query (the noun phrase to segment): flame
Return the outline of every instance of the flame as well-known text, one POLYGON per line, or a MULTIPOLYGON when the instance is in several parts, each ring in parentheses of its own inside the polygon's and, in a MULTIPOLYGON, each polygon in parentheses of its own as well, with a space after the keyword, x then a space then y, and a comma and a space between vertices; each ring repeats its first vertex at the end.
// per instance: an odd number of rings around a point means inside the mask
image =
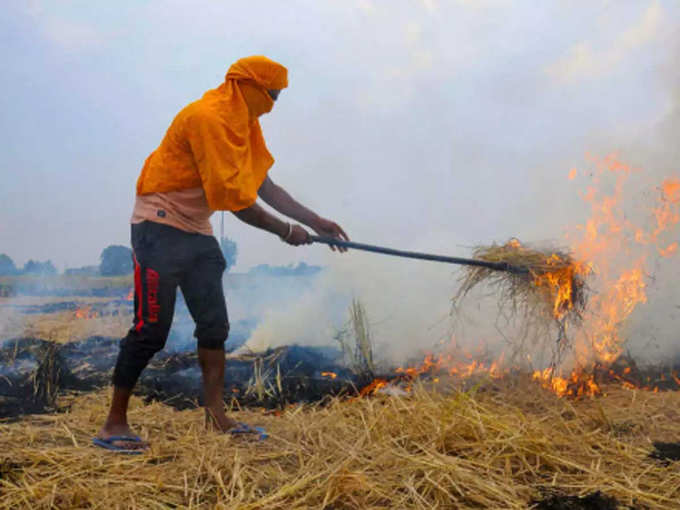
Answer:
POLYGON ((548 260, 548 265, 555 267, 539 274, 535 274, 533 283, 538 287, 546 290, 548 296, 552 296, 553 302, 553 315, 557 320, 561 320, 574 306, 574 283, 575 279, 584 277, 589 271, 589 267, 583 264, 576 262, 570 262, 563 259, 558 254, 553 254, 548 260))
POLYGON ((361 397, 369 395, 373 395, 377 393, 380 389, 385 387, 388 385, 388 381, 380 378, 376 378, 368 385, 361 390, 359 396, 361 397))
POLYGON ((133 301, 134 299, 134 288, 131 288, 128 294, 127 295, 126 300, 129 301, 133 301))
MULTIPOLYGON (((636 171, 613 154, 599 160, 591 158, 595 165, 593 183, 581 197, 590 206, 591 216, 585 223, 576 227, 568 236, 575 259, 583 261, 584 266, 574 268, 577 274, 589 269, 597 275, 598 287, 590 299, 579 331, 575 332, 574 356, 577 367, 593 366, 597 364, 610 365, 623 353, 622 325, 638 306, 647 302, 645 270, 649 258, 655 254, 671 258, 678 250, 678 242, 667 238, 671 230, 680 223, 680 178, 669 178, 663 181, 659 188, 660 193, 649 217, 636 223, 626 215, 624 197, 625 185, 636 171), (613 185, 607 193, 606 188, 613 177, 613 185)), ((592 376, 583 369, 575 369, 565 378, 549 369, 534 372, 534 379, 561 396, 583 394, 596 395, 600 391, 592 376)), ((554 305, 554 313, 557 318, 569 308, 567 292, 560 277, 567 276, 548 273, 543 279, 537 279, 536 284, 546 286, 558 293, 554 305)), ((610 375, 626 387, 636 387, 629 381, 625 381, 610 370, 610 375)), ((577 174, 571 171, 570 179, 577 174)), ((677 238, 677 229, 672 237, 677 238)))
POLYGON ((594 396, 602 394, 601 388, 595 381, 594 375, 585 373, 581 370, 575 369, 568 378, 561 377, 554 374, 553 368, 549 367, 542 371, 535 371, 532 376, 532 379, 538 381, 543 387, 552 391, 561 397, 567 396, 571 397, 594 396))
POLYGON ((98 317, 99 313, 97 311, 93 310, 91 305, 87 305, 76 309, 75 314, 75 318, 82 319, 89 319, 98 317))
POLYGON ((332 379, 335 379, 337 376, 337 374, 333 372, 321 372, 321 375, 324 377, 328 377, 332 379))
MULTIPOLYGON (((589 158, 595 166, 591 184, 580 197, 590 207, 590 217, 569 231, 567 239, 574 262, 568 261, 556 254, 547 261, 548 269, 533 275, 533 283, 551 299, 553 316, 560 321, 574 306, 574 280, 595 274, 596 286, 581 319, 580 327, 571 332, 573 347, 571 364, 577 368, 564 371, 554 366, 532 372, 532 379, 558 396, 575 398, 602 395, 602 382, 613 382, 629 389, 637 388, 657 392, 660 386, 645 386, 631 368, 613 364, 623 353, 622 326, 637 307, 647 302, 646 265, 653 256, 672 257, 680 251, 677 227, 680 223, 680 178, 668 178, 661 183, 656 202, 647 215, 636 223, 626 211, 624 197, 625 185, 637 170, 622 162, 613 154, 601 159, 589 158)), ((465 378, 478 375, 500 378, 509 374, 502 355, 492 362, 484 352, 474 354, 458 350, 450 353, 426 354, 422 361, 412 366, 397 368, 396 373, 411 380, 424 376, 437 383, 443 375, 465 378)), ((372 395, 390 383, 384 379, 376 379, 360 391, 360 396, 372 395)), ((511 239, 507 245, 518 249, 523 245, 516 239, 511 239)), ((568 177, 572 181, 580 175, 576 168, 570 170, 568 177)), ((674 372, 668 379, 680 386, 680 377, 674 372)), ((592 172, 581 172, 582 177, 592 172)))
MULTIPOLYGON (((655 203, 642 218, 629 214, 625 198, 626 184, 639 171, 624 163, 613 154, 600 159, 589 157, 595 168, 592 174, 592 183, 580 197, 590 208, 590 217, 569 231, 567 239, 575 263, 568 263, 555 253, 548 261, 549 270, 533 275, 533 283, 551 297, 553 316, 560 321, 574 306, 573 280, 593 273, 596 286, 583 314, 581 326, 571 331, 573 349, 571 362, 576 368, 564 372, 554 367, 533 371, 532 379, 561 397, 599 396, 603 391, 593 375, 604 367, 610 367, 623 353, 622 327, 637 307, 647 302, 646 266, 653 256, 672 257, 680 251, 677 227, 680 223, 680 178, 668 178, 661 183, 655 203)), ((415 378, 426 374, 433 376, 445 373, 463 378, 482 373, 501 378, 507 371, 501 359, 491 362, 484 362, 461 353, 455 356, 427 354, 420 365, 397 369, 397 372, 415 378)), ((632 376, 630 367, 605 370, 605 380, 618 383, 627 388, 634 388, 643 386, 632 376)), ((568 174, 569 181, 592 172, 580 172, 574 168, 568 174)), ((508 246, 520 248, 519 240, 513 239, 508 246)), ((680 377, 674 374, 673 379, 680 387, 680 377)), ((659 386, 642 388, 659 392, 659 386)))
MULTIPOLYGON (((408 367, 400 367, 396 369, 396 373, 406 375, 413 379, 425 375, 445 374, 452 376, 466 378, 475 375, 487 375, 493 378, 501 378, 505 373, 503 369, 504 355, 502 354, 498 359, 491 362, 478 360, 472 353, 463 352, 457 357, 452 354, 427 354, 420 365, 408 367), (469 361, 461 361, 459 357, 465 357, 469 361)), ((438 381, 438 377, 434 377, 438 381)))
POLYGON ((680 179, 670 178, 663 181, 660 187, 661 192, 652 211, 652 228, 645 228, 644 221, 638 225, 628 218, 624 210, 624 197, 625 185, 635 171, 612 154, 600 160, 594 160, 596 168, 592 185, 583 196, 583 200, 591 206, 591 216, 584 225, 578 226, 570 237, 575 257, 588 262, 596 273, 600 282, 597 292, 590 300, 580 339, 575 343, 577 359, 582 366, 590 362, 613 362, 622 352, 621 326, 637 306, 647 302, 645 275, 645 267, 650 254, 644 247, 655 247, 657 253, 670 258, 677 250, 677 243, 663 240, 669 230, 680 222, 680 179), (613 191, 608 193, 599 189, 605 187, 605 177, 614 176, 613 191))
POLYGON ((675 242, 670 244, 665 248, 660 248, 659 250, 659 254, 663 257, 669 257, 677 252, 678 248, 678 242, 675 242))

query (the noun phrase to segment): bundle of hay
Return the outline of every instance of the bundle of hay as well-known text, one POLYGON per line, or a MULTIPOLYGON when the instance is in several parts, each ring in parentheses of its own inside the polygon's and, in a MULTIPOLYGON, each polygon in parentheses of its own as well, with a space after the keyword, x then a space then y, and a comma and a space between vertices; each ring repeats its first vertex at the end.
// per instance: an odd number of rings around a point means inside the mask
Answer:
POLYGON ((514 238, 502 245, 481 246, 474 249, 473 254, 474 258, 488 262, 507 264, 513 270, 501 271, 484 267, 468 266, 463 269, 459 290, 453 299, 454 307, 458 307, 472 289, 483 285, 493 290, 497 296, 499 307, 506 316, 518 318, 528 324, 547 329, 552 325, 556 325, 558 332, 557 343, 566 344, 566 323, 579 323, 587 303, 585 279, 590 271, 589 266, 577 261, 567 252, 559 250, 541 250, 524 245, 514 238))

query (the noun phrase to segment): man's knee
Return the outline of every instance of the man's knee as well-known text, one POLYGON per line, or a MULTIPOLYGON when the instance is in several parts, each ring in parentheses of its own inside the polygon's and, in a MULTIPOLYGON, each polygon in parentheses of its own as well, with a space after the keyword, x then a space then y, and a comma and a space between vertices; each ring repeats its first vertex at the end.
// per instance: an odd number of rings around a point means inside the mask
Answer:
POLYGON ((133 329, 129 332, 127 336, 121 340, 120 349, 113 375, 113 384, 118 387, 133 388, 141 373, 155 353, 159 351, 164 347, 168 334, 169 330, 162 330, 156 331, 154 335, 143 335, 133 329))
POLYGON ((229 322, 224 322, 222 323, 207 325, 199 325, 196 329, 195 334, 199 348, 212 349, 223 349, 229 333, 229 322))
POLYGON ((157 352, 163 349, 167 340, 169 333, 169 327, 149 327, 145 325, 139 332, 133 328, 126 337, 121 340, 121 352, 129 353, 131 356, 143 358, 147 356, 151 357, 157 352))

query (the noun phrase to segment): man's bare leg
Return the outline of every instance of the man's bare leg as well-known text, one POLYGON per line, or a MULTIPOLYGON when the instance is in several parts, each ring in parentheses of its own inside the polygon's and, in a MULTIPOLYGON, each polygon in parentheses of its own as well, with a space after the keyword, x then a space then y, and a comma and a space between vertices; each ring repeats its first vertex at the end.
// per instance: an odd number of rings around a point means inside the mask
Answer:
POLYGON ((199 362, 202 370, 205 406, 207 425, 224 432, 237 426, 237 422, 226 416, 224 409, 223 394, 224 376, 225 354, 224 349, 207 349, 198 347, 199 362))
MULTIPOLYGON (((111 405, 107 419, 97 436, 101 439, 107 439, 113 436, 136 436, 130 428, 127 421, 127 411, 132 389, 114 386, 114 390, 111 405)), ((149 446, 146 442, 115 441, 114 445, 130 449, 142 449, 149 446)))

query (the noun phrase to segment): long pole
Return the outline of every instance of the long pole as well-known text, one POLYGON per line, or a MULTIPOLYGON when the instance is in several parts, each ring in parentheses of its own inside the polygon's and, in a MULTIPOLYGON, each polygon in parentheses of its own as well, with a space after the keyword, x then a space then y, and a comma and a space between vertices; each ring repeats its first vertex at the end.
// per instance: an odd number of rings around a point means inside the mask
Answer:
POLYGON ((329 245, 390 255, 401 257, 441 262, 462 265, 483 267, 495 270, 512 272, 518 274, 529 274, 529 268, 518 266, 514 266, 504 262, 492 262, 476 259, 463 258, 408 251, 348 241, 340 240, 336 238, 317 236, 310 236, 311 241, 329 245))

